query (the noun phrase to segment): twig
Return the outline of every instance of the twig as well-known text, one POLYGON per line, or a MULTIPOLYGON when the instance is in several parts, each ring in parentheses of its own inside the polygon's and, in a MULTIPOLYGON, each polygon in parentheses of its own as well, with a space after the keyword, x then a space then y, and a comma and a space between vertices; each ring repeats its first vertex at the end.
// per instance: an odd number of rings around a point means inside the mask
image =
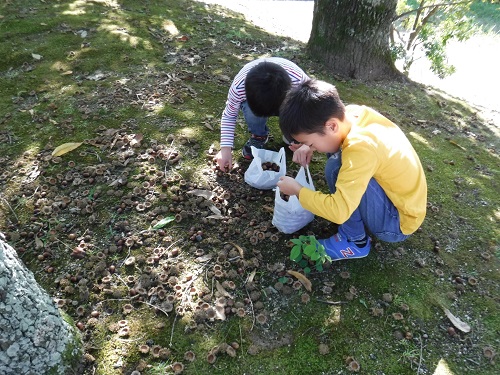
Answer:
POLYGON ((107 299, 102 302, 111 301, 120 301, 133 302, 137 302, 145 304, 163 313, 167 316, 169 314, 162 309, 161 308, 150 303, 145 301, 138 301, 140 300, 133 301, 130 299, 107 299))
POLYGON ((173 139, 170 145, 170 151, 168 155, 167 156, 164 169, 164 173, 165 179, 167 176, 167 167, 169 164, 169 160, 172 153, 173 152, 172 147, 174 141, 173 139))
MULTIPOLYGON (((241 324, 239 324, 240 338, 240 342, 241 344, 239 345, 243 346, 243 340, 242 335, 241 324)), ((241 352, 243 356, 245 356, 245 352, 243 349, 241 352)))
POLYGON ((10 210, 16 219, 16 222, 19 222, 19 219, 14 211, 8 202, 3 196, 2 199, 7 206, 10 210))
POLYGON ((173 338, 175 325, 176 321, 178 315, 176 314, 174 317, 174 322, 173 320, 171 331, 171 335, 169 345, 170 348, 172 345, 173 338))
POLYGON ((121 263, 118 267, 122 267, 125 262, 130 256, 131 251, 131 247, 128 247, 128 253, 124 260, 121 263))
POLYGON ((420 339, 420 353, 418 366, 417 371, 417 375, 421 372, 420 371, 422 361, 423 345, 423 340, 421 336, 420 339))
POLYGON ((255 320, 256 320, 253 303, 247 288, 246 289, 246 284, 245 286, 245 290, 247 294, 251 309, 252 315, 252 325, 250 329, 250 331, 252 331, 255 325, 255 320))
POLYGON ((324 303, 330 305, 336 305, 345 304, 348 302, 346 301, 332 301, 328 300, 316 299, 317 303, 318 302, 324 303))
POLYGON ((130 290, 130 288, 127 284, 123 279, 124 278, 120 278, 122 277, 116 273, 114 273, 114 277, 115 275, 119 280, 123 282, 127 289, 130 290))
POLYGON ((479 366, 481 364, 469 358, 465 358, 465 360, 470 362, 479 366))
POLYGON ((60 243, 64 245, 66 248, 71 250, 72 248, 65 243, 60 240, 57 238, 55 238, 55 241, 60 243))

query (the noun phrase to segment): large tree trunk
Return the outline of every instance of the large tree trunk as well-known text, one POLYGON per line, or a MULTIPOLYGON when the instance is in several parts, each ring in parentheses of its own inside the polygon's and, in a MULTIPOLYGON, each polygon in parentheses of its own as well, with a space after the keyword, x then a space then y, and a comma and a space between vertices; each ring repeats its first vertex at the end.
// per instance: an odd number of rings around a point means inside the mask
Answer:
POLYGON ((32 274, 18 258, 14 249, 4 242, 0 232, 0 374, 5 375, 18 375, 65 374, 81 356, 81 340, 74 327, 70 326, 61 316, 57 307, 50 297, 37 283, 32 274))
POLYGON ((347 77, 366 80, 395 79, 403 75, 396 69, 390 54, 389 41, 391 23, 395 16, 397 0, 315 0, 312 29, 308 45, 308 50, 311 56, 321 61, 335 73, 347 77))

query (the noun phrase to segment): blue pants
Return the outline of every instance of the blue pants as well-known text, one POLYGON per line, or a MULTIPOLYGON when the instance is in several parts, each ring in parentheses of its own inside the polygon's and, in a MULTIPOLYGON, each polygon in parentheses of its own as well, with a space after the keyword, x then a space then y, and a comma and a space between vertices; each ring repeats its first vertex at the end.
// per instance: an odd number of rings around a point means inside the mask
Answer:
POLYGON ((269 134, 269 130, 267 126, 267 122, 268 118, 266 117, 259 117, 254 114, 249 107, 247 102, 245 101, 241 104, 241 108, 250 133, 257 136, 266 136, 269 134))
MULTIPOLYGON (((394 205, 387 196, 376 180, 372 177, 358 207, 347 221, 340 225, 347 236, 349 241, 361 240, 366 234, 365 229, 377 238, 386 242, 401 242, 410 236, 401 233, 399 214, 394 205)), ((341 150, 336 153, 328 155, 329 157, 325 166, 325 177, 331 193, 337 191, 335 186, 341 165, 341 150)))

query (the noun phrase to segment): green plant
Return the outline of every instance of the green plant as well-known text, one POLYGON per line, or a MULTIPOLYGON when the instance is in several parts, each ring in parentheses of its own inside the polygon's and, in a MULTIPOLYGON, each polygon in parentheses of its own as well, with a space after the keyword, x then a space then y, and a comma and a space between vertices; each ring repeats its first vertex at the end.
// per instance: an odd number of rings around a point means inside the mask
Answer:
POLYGON ((319 243, 313 235, 305 236, 307 235, 302 235, 297 239, 292 239, 291 241, 294 245, 291 250, 290 255, 290 259, 300 265, 306 274, 310 273, 311 269, 309 265, 313 265, 317 271, 323 271, 323 264, 327 261, 331 261, 331 258, 326 253, 324 246, 319 243))

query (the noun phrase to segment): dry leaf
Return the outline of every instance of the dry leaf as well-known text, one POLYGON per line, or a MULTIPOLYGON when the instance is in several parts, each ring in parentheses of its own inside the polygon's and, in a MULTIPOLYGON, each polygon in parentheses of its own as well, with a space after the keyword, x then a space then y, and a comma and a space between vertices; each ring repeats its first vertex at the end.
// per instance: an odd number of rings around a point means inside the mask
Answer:
POLYGON ((135 135, 130 141, 130 146, 133 147, 140 147, 141 143, 143 139, 143 135, 141 134, 135 134, 135 135))
POLYGON ((67 71, 63 72, 60 74, 64 76, 73 74, 73 71, 69 70, 67 71))
POLYGON ((246 283, 250 283, 254 281, 253 280, 256 274, 257 269, 254 269, 250 274, 247 279, 246 282, 246 283))
POLYGON ((206 122, 203 122, 204 126, 210 130, 214 130, 214 128, 208 121, 204 121, 206 122))
POLYGON ((71 143, 66 143, 56 147, 52 153, 52 156, 59 156, 67 153, 77 148, 84 143, 82 142, 69 142, 71 143))
POLYGON ((243 248, 238 245, 237 244, 233 242, 228 242, 231 244, 237 249, 239 253, 241 258, 243 259, 244 257, 244 252, 243 248))
POLYGON ((216 317, 215 318, 222 321, 226 320, 225 310, 224 306, 218 305, 216 305, 215 308, 216 313, 216 317))
POLYGON ((303 285, 306 289, 307 291, 311 292, 312 290, 312 285, 309 279, 308 279, 302 274, 298 272, 292 270, 288 270, 287 273, 297 278, 303 285))
POLYGON ((233 298, 230 293, 227 292, 224 288, 219 282, 220 281, 216 281, 216 288, 219 293, 224 296, 229 298, 233 298))
POLYGON ((188 194, 192 194, 196 196, 206 198, 204 199, 210 200, 214 195, 214 193, 213 192, 209 190, 199 189, 194 189, 187 192, 188 194))
POLYGON ((262 208, 265 211, 272 213, 274 212, 274 207, 272 207, 267 205, 263 205, 262 208))
POLYGON ((465 333, 466 333, 470 332, 471 328, 468 324, 462 321, 458 318, 453 315, 448 309, 444 308, 443 309, 443 310, 448 318, 456 328, 465 333))
POLYGON ((32 55, 33 59, 37 60, 41 60, 42 58, 42 56, 41 55, 32 53, 32 55))
POLYGON ((35 236, 35 245, 36 249, 44 248, 44 244, 42 240, 37 236, 35 236))
POLYGON ((208 254, 195 258, 195 262, 196 261, 200 263, 208 261, 212 259, 213 255, 214 254, 208 254))
POLYGON ((209 206, 209 208, 216 216, 221 217, 222 217, 222 214, 220 210, 212 203, 209 206))

